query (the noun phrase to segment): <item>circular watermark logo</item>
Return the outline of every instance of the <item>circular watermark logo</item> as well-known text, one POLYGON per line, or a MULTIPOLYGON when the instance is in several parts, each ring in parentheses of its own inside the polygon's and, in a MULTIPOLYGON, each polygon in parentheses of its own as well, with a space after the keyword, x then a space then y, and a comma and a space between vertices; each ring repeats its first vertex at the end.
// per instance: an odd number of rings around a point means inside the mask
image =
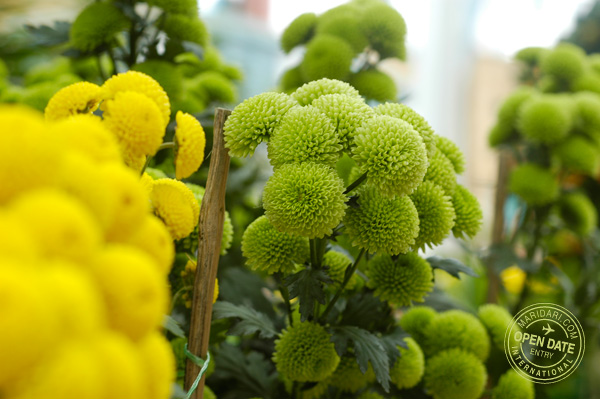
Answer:
POLYGON ((571 312, 560 306, 549 303, 538 303, 524 308, 513 318, 506 331, 504 342, 505 353, 510 364, 520 375, 536 383, 548 384, 557 382, 569 376, 581 362, 585 349, 585 337, 580 323, 571 312))

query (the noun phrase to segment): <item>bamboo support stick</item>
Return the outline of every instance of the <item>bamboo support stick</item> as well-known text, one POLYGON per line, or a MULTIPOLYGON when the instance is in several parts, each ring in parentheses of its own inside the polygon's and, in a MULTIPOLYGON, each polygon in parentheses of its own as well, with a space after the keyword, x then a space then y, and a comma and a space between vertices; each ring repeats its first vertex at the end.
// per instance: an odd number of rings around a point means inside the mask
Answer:
MULTIPOLYGON (((204 196, 201 205, 198 228, 198 258, 192 303, 190 329, 188 343, 188 350, 195 355, 205 359, 208 351, 214 290, 220 252, 224 221, 226 184, 230 159, 227 150, 224 145, 223 132, 223 126, 231 111, 218 107, 215 114, 213 136, 213 145, 208 177, 204 196)), ((185 389, 189 390, 201 369, 189 359, 186 366, 185 381, 185 389)), ((203 399, 203 391, 205 380, 204 376, 190 399, 203 399)))

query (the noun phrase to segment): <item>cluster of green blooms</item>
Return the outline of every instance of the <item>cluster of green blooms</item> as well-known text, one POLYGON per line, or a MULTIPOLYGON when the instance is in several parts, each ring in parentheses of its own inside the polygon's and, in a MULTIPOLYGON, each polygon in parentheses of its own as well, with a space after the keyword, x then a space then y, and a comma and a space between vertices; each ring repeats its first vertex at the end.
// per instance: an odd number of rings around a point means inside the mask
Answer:
POLYGON ((335 79, 349 82, 366 99, 381 102, 397 100, 397 89, 394 80, 387 74, 376 68, 379 61, 388 58, 396 58, 404 60, 406 55, 405 42, 406 27, 404 19, 396 10, 380 0, 353 0, 348 3, 333 8, 318 16, 313 13, 306 13, 299 16, 286 28, 281 37, 281 47, 287 54, 298 46, 306 46, 306 51, 300 64, 286 71, 281 78, 281 89, 285 92, 290 92, 308 82, 323 78, 335 79), (357 62, 362 62, 362 66, 357 70, 356 66, 357 62))
MULTIPOLYGON (((484 364, 490 352, 490 338, 501 352, 504 348, 503 344, 504 334, 513 317, 503 308, 492 303, 480 307, 478 313, 479 318, 469 313, 458 310, 451 310, 440 313, 431 308, 423 306, 413 307, 403 314, 398 323, 414 338, 414 345, 422 348, 425 356, 423 380, 427 393, 436 399, 476 399, 481 396, 488 380, 488 375, 484 364)), ((511 398, 534 399, 533 383, 517 375, 513 370, 509 370, 506 374, 502 375, 493 390, 493 399, 507 399, 511 398)), ((412 373, 404 372, 404 378, 412 373)), ((421 370, 424 363, 421 359, 421 370)))

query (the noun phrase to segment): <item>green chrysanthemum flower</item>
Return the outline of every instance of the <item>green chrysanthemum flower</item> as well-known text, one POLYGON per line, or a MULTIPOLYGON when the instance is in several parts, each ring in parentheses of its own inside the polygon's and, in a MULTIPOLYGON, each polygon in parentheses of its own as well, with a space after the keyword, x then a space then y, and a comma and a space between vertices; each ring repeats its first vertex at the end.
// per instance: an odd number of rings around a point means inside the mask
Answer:
POLYGON ((351 46, 355 53, 359 53, 364 50, 368 43, 367 39, 364 35, 361 30, 355 28, 359 25, 359 17, 357 13, 351 12, 345 12, 334 15, 331 13, 326 13, 319 17, 319 22, 316 28, 316 34, 319 35, 324 34, 338 37, 346 41, 351 46))
MULTIPOLYGON (((345 254, 334 251, 327 251, 323 257, 322 266, 327 269, 327 273, 333 281, 332 287, 335 289, 339 288, 343 282, 346 270, 353 262, 345 254)), ((357 274, 353 274, 353 275, 346 286, 346 289, 351 290, 355 288, 359 284, 358 280, 359 278, 357 274)))
POLYGON ((551 172, 533 163, 525 163, 515 168, 510 175, 509 184, 509 190, 518 195, 526 202, 533 205, 545 205, 555 200, 559 193, 559 186, 555 178, 551 172))
POLYGON ((596 228, 598 224, 598 216, 596 208, 590 199, 584 194, 580 192, 572 192, 562 196, 559 202, 559 212, 562 218, 570 229, 581 236, 586 236, 591 234, 596 228))
POLYGON ((426 148, 420 135, 414 130, 410 124, 399 119, 388 116, 382 115, 366 120, 361 127, 357 128, 354 142, 356 146, 353 152, 353 158, 363 173, 367 173, 369 183, 377 187, 383 194, 388 196, 409 194, 422 182, 427 168, 427 157, 426 148))
POLYGON ((491 147, 496 147, 506 143, 510 140, 515 137, 515 130, 509 126, 505 124, 501 123, 496 123, 492 128, 488 137, 488 142, 491 147))
POLYGON ((465 158, 462 152, 454 142, 447 138, 438 135, 434 135, 437 149, 445 156, 449 159, 453 166, 455 173, 461 175, 465 170, 465 158))
POLYGON ((328 384, 327 380, 319 382, 315 385, 307 389, 300 390, 299 394, 298 399, 321 399, 328 390, 328 384))
POLYGON ((280 82, 280 88, 283 92, 288 93, 292 92, 305 83, 300 67, 301 66, 296 66, 296 67, 286 70, 281 77, 280 82))
POLYGON ((303 77, 307 81, 311 81, 323 78, 327 78, 345 80, 349 74, 354 53, 350 45, 345 41, 335 36, 327 35, 319 35, 311 40, 307 45, 306 52, 303 60, 300 65, 303 77))
POLYGON ((577 125, 583 132, 600 130, 600 96, 595 93, 585 92, 575 93, 573 97, 575 102, 577 117, 577 125))
POLYGON ((507 329, 512 320, 512 317, 506 309, 496 304, 486 304, 479 307, 478 314, 480 320, 487 330, 496 348, 500 350, 504 350, 504 340, 507 329))
POLYGON ((297 46, 308 42, 313 37, 317 21, 317 16, 313 13, 305 13, 300 15, 292 21, 284 31, 280 40, 281 46, 284 52, 288 53, 297 46))
POLYGON ((70 35, 71 44, 77 49, 84 51, 90 51, 102 44, 109 43, 114 40, 116 34, 124 30, 129 26, 129 21, 118 8, 111 4, 104 2, 94 2, 85 8, 77 17, 71 26, 70 35))
POLYGON ((189 80, 188 83, 191 92, 199 98, 202 102, 207 103, 214 101, 219 101, 225 103, 234 103, 237 96, 237 91, 234 84, 220 72, 214 71, 207 71, 197 74, 194 78, 189 80))
POLYGON ((486 360, 489 354, 490 348, 490 342, 489 337, 485 328, 482 324, 475 316, 460 310, 450 310, 440 314, 431 321, 425 332, 425 342, 423 348, 428 357, 434 355, 442 351, 453 348, 459 348, 465 351, 472 353, 482 361, 486 360))
POLYGON ((425 362, 424 355, 420 347, 413 338, 408 337, 404 339, 409 348, 398 347, 400 354, 390 371, 390 377, 392 382, 400 389, 404 389, 411 388, 417 385, 423 377, 425 362))
POLYGON ((569 82, 574 80, 584 72, 586 60, 586 54, 582 49, 574 45, 566 43, 561 43, 552 50, 545 53, 540 62, 540 69, 542 73, 552 76, 559 80, 569 82))
POLYGON ((197 0, 149 0, 148 4, 159 7, 163 10, 168 13, 178 14, 197 15, 198 13, 198 7, 197 0))
POLYGON ((187 41, 205 46, 208 42, 209 34, 204 24, 197 16, 193 16, 177 14, 167 14, 162 27, 164 32, 166 33, 171 40, 182 41, 187 41))
POLYGON ((498 123, 503 124, 510 127, 511 130, 516 128, 519 112, 523 104, 530 99, 538 94, 539 94, 536 90, 530 87, 521 87, 516 90, 505 99, 498 111, 498 123))
POLYGON ((492 392, 492 399, 535 399, 535 394, 534 385, 532 381, 526 379, 521 376, 514 370, 510 369, 500 377, 498 383, 492 392))
POLYGON ((365 36, 366 36, 370 46, 379 53, 381 59, 394 57, 405 60, 406 52, 405 44, 406 26, 404 19, 394 8, 382 3, 375 3, 364 8, 361 13, 360 28, 365 36))
POLYGON ((540 47, 528 47, 520 50, 515 54, 514 59, 522 62, 531 66, 535 66, 535 65, 539 64, 540 60, 544 53, 548 51, 547 49, 540 47))
POLYGON ((358 399, 385 399, 383 396, 376 392, 372 390, 365 390, 367 391, 363 391, 358 397, 358 399))
POLYGON ((436 147, 435 144, 435 137, 433 129, 425 119, 411 108, 403 104, 393 103, 384 103, 386 104, 381 104, 374 108, 375 114, 386 115, 401 119, 410 124, 420 135, 426 147, 428 157, 433 156, 436 147))
POLYGON ((483 392, 487 379, 487 374, 484 366, 478 358, 472 354, 459 349, 452 349, 441 352, 427 361, 424 380, 427 391, 435 399, 476 399, 480 397, 483 392))
POLYGON ((351 240, 353 245, 366 249, 370 253, 383 252, 393 255, 408 252, 414 244, 419 232, 419 219, 417 211, 411 200, 406 196, 389 198, 381 195, 376 187, 364 186, 358 192, 357 206, 348 208, 344 221, 347 233, 351 240))
POLYGON ((149 60, 142 63, 134 65, 131 69, 147 74, 156 80, 166 92, 170 99, 178 98, 182 94, 183 88, 183 76, 180 70, 173 64, 167 61, 161 60, 149 60))
POLYGON ((432 157, 429 158, 429 165, 424 178, 425 181, 431 181, 443 189, 446 195, 451 196, 454 194, 457 183, 456 178, 456 174, 452 162, 437 148, 432 157))
POLYGON ((531 98, 520 107, 518 117, 517 124, 520 131, 524 137, 533 142, 545 143, 549 144, 558 142, 566 136, 571 128, 572 120, 569 107, 565 103, 564 99, 554 95, 545 94, 531 98))
POLYGON ((292 96, 301 105, 310 105, 315 99, 328 94, 342 94, 347 96, 360 98, 360 95, 358 91, 347 83, 339 80, 325 78, 314 81, 305 84, 296 90, 292 96))
POLYGON ((424 181, 410 197, 417 210, 419 217, 419 234, 415 241, 415 248, 419 248, 423 249, 427 246, 433 247, 442 243, 454 226, 456 215, 452 205, 451 198, 447 196, 442 188, 429 181, 424 181))
POLYGON ((367 119, 374 115, 373 110, 359 97, 350 96, 342 94, 327 94, 316 99, 311 103, 329 118, 334 125, 344 149, 349 149, 352 143, 357 128, 367 119))
POLYGON ((600 167, 600 150, 589 140, 580 136, 572 135, 553 148, 553 152, 557 157, 565 168, 575 172, 583 173, 593 177, 597 174, 600 167))
POLYGON ((600 94, 600 76, 595 73, 584 73, 571 84, 572 91, 579 92, 584 92, 586 91, 598 94, 600 94))
POLYGON ((384 301, 388 301, 398 306, 407 306, 414 302, 423 302, 424 298, 433 288, 433 274, 429 263, 415 253, 411 252, 404 255, 399 255, 395 261, 389 255, 385 254, 378 255, 371 260, 368 267, 367 274, 369 278, 367 285, 375 290, 374 294, 384 301))
POLYGON ((339 363, 340 359, 336 352, 329 333, 321 325, 311 322, 294 323, 294 326, 284 330, 279 339, 275 341, 275 351, 273 357, 278 372, 284 377, 290 380, 303 382, 324 380, 332 374, 339 363))
POLYGON ((285 164, 309 162, 320 163, 333 167, 340 156, 342 148, 338 134, 330 119, 317 108, 312 106, 297 106, 287 112, 273 133, 268 144, 268 155, 273 167, 277 168, 285 164))
POLYGON ((331 233, 333 228, 339 224, 345 213, 346 208, 343 182, 337 175, 334 170, 324 165, 311 163, 302 164, 286 164, 277 169, 265 186, 263 194, 263 204, 267 218, 278 230, 311 238, 320 237, 331 233))
POLYGON ((371 69, 369 70, 364 70, 350 76, 349 81, 350 84, 357 89, 362 96, 369 100, 374 100, 380 102, 391 101, 395 101, 397 97, 397 88, 393 79, 385 73, 375 69, 371 69))
POLYGON ((365 388, 370 381, 374 380, 375 376, 370 363, 366 373, 362 373, 354 356, 350 355, 344 355, 341 359, 335 371, 329 380, 329 384, 343 392, 356 392, 361 389, 365 388))
POLYGON ((599 74, 600 74, 600 54, 595 53, 597 54, 589 54, 587 58, 587 61, 590 68, 594 73, 599 74))
POLYGON ((267 92, 247 99, 235 108, 227 120, 224 127, 224 134, 225 144, 232 156, 243 157, 253 153, 257 145, 263 141, 267 141, 287 111, 297 103, 289 96, 282 93, 267 92))
POLYGON ((425 333, 428 326, 437 315, 435 310, 427 306, 415 306, 407 310, 402 316, 399 322, 400 326, 414 338, 419 343, 423 344, 425 337, 425 333))
POLYGON ((340 158, 336 164, 336 170, 338 174, 343 180, 346 186, 347 186, 353 182, 349 180, 351 176, 352 170, 356 168, 356 163, 348 154, 344 153, 340 158))
POLYGON ((265 271, 270 274, 278 272, 288 273, 294 271, 297 264, 302 264, 309 258, 309 244, 306 238, 278 231, 274 228, 265 216, 261 216, 249 225, 245 231, 242 238, 242 253, 246 260, 247 265, 254 270, 258 270, 265 271))
POLYGON ((483 215, 482 210, 478 201, 474 195, 467 189, 464 186, 457 184, 455 192, 452 198, 452 204, 456 215, 455 224, 452 230, 455 237, 460 238, 464 238, 465 235, 472 239, 479 231, 481 226, 483 215))

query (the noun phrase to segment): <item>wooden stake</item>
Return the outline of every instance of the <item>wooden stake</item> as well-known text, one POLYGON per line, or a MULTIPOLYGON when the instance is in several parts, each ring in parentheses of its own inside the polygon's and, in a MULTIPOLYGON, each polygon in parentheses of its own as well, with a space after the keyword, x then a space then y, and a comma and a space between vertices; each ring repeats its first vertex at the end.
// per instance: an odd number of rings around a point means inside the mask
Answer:
MULTIPOLYGON (((225 121, 232 111, 217 107, 215 115, 213 134, 213 145, 205 193, 201 205, 198 228, 198 258, 192 303, 190 329, 188 343, 188 350, 195 355, 205 359, 208 351, 214 290, 220 253, 224 219, 226 184, 230 159, 227 150, 224 145, 223 128, 225 121)), ((201 369, 188 358, 186 367, 185 380, 185 389, 189 390, 201 369)), ((203 390, 205 382, 204 376, 190 399, 203 399, 203 390)))

